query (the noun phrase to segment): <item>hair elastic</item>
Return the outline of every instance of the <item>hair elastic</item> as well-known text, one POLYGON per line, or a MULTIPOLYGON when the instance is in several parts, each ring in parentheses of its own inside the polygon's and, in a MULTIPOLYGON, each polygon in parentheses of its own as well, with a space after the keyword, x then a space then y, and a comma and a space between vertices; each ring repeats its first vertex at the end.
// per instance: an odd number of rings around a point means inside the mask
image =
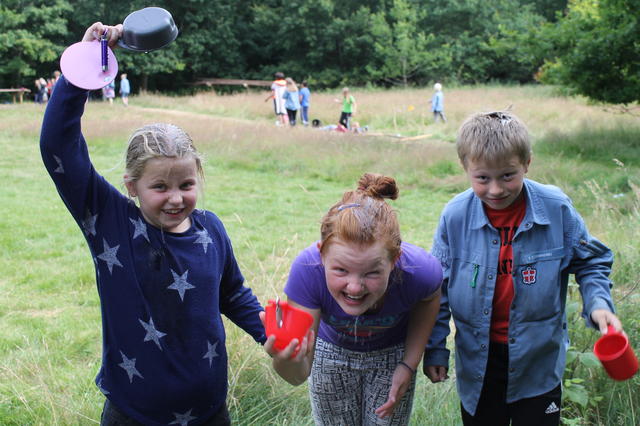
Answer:
POLYGON ((349 204, 344 204, 340 205, 337 209, 339 212, 348 208, 356 207, 360 207, 361 205, 358 203, 347 203, 349 204))

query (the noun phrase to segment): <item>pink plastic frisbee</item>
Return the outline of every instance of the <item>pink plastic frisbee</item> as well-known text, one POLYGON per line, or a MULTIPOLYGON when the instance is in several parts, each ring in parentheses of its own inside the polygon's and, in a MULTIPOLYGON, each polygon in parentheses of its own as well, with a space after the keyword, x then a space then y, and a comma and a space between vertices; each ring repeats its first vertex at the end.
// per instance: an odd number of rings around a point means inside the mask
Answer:
POLYGON ((101 41, 95 40, 90 42, 78 42, 68 47, 63 53, 60 62, 62 72, 66 79, 74 85, 80 88, 88 90, 95 90, 100 89, 114 80, 118 72, 118 66, 116 58, 112 50, 107 46, 108 69, 103 72, 102 61, 101 41))

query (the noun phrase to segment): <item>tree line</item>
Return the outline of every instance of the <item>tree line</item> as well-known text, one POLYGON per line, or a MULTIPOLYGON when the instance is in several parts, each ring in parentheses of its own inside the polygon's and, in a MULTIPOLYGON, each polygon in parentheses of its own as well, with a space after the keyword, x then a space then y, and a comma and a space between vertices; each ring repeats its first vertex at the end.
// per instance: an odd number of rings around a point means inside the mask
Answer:
MULTIPOLYGON (((640 3, 636 0, 492 0, 340 0, 157 0, 152 4, 170 11, 180 31, 177 40, 167 48, 147 54, 116 51, 120 69, 128 71, 134 87, 177 93, 195 90, 194 81, 206 77, 269 80, 278 69, 298 80, 306 79, 316 88, 350 85, 361 86, 427 85, 437 81, 460 84, 495 82, 527 83, 537 80, 561 85, 597 100, 616 103, 630 103, 640 99, 640 3)), ((111 24, 122 22, 129 13, 151 5, 145 0, 116 0, 106 3, 82 0, 4 0, 0 6, 0 87, 28 86, 36 77, 48 76, 59 67, 59 58, 65 47, 79 40, 87 25, 98 20, 111 24)))

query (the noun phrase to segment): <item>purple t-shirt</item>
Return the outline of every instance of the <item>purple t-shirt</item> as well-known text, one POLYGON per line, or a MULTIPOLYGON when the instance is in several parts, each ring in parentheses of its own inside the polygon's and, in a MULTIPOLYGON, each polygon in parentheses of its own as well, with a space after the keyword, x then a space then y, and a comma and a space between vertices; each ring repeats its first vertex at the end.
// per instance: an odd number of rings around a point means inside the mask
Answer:
POLYGON ((346 314, 331 295, 327 287, 325 272, 316 243, 303 250, 293 262, 287 283, 284 290, 289 299, 310 309, 320 309, 322 315, 317 337, 346 349, 357 351, 367 351, 383 349, 405 341, 410 310, 415 303, 430 296, 440 287, 442 280, 442 270, 439 261, 420 247, 403 242, 401 255, 390 275, 388 288, 382 309, 377 313, 354 316, 346 314))

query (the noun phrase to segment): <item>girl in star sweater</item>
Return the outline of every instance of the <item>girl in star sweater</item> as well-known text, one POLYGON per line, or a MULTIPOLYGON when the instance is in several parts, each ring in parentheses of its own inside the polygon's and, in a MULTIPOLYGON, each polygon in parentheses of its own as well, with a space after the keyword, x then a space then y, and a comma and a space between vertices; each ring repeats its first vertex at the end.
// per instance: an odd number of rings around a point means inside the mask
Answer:
MULTIPOLYGON (((266 339, 258 314, 263 309, 250 289, 243 285, 244 280, 234 256, 230 240, 221 221, 214 213, 195 208, 203 177, 201 159, 189 136, 179 127, 169 124, 155 124, 142 127, 131 136, 126 155, 125 184, 129 197, 123 194, 103 178, 93 167, 81 129, 81 119, 89 92, 73 85, 62 76, 45 112, 40 142, 43 161, 63 201, 84 233, 95 265, 97 286, 101 304, 103 344, 101 368, 96 378, 96 385, 107 398, 102 417, 102 425, 123 424, 168 425, 230 424, 225 402, 227 390, 227 357, 222 313, 262 344, 266 339)), ((96 23, 87 29, 82 41, 90 41, 107 29, 110 46, 114 46, 122 32, 122 25, 110 26, 96 23)))

